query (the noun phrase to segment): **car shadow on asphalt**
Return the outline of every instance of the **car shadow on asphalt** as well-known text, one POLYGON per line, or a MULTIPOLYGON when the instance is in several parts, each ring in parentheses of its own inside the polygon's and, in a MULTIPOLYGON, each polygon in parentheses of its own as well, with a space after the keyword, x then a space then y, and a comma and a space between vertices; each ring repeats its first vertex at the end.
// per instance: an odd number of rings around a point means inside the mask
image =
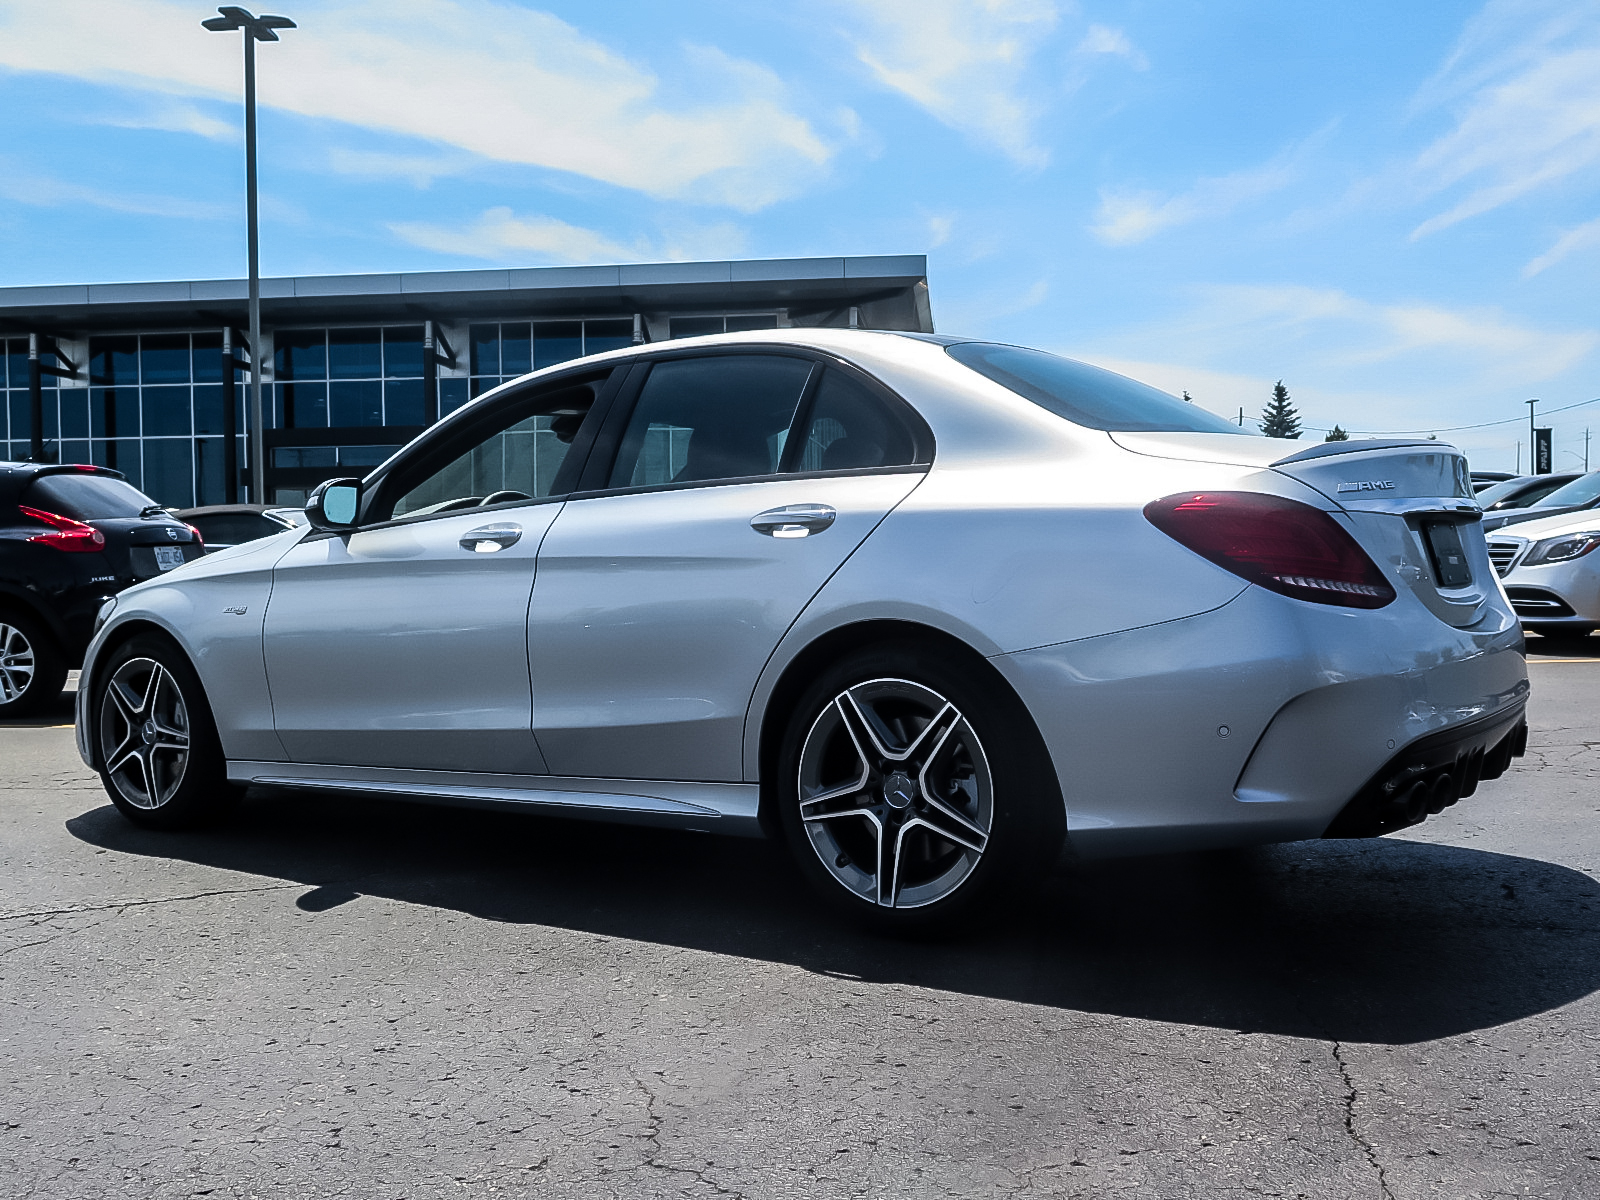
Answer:
MULTIPOLYGON (((1553 1009, 1600 989, 1600 884, 1581 872, 1546 862, 1477 850, 1394 840, 1308 842, 1276 847, 1079 865, 1063 869, 1035 898, 1008 906, 977 927, 939 941, 899 941, 866 932, 818 907, 776 844, 507 813, 436 807, 339 794, 253 792, 225 828, 173 834, 136 829, 107 805, 66 822, 73 836, 108 850, 197 863, 306 884, 298 908, 319 920, 359 920, 361 895, 447 908, 488 920, 555 927, 783 963, 846 979, 907 984, 1079 1011, 1318 1038, 1398 1044, 1462 1034, 1553 1009)), ((273 894, 250 903, 292 903, 273 894)))

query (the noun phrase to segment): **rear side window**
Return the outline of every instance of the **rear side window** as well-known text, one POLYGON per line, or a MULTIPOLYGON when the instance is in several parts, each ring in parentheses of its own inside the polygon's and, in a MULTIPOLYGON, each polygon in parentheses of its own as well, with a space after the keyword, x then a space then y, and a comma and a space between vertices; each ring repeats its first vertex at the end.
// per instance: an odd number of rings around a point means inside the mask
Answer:
POLYGON ((668 360, 653 364, 624 433, 608 486, 614 488, 641 487, 775 474, 783 457, 787 437, 813 365, 808 360, 774 355, 720 355, 702 358, 668 360))
POLYGON ((35 479, 24 492, 21 504, 78 520, 87 520, 136 517, 157 503, 124 481, 107 476, 73 473, 44 475, 35 479))
POLYGON ((836 368, 826 369, 807 415, 805 437, 800 441, 798 457, 789 469, 802 472, 841 470, 908 465, 915 461, 915 443, 910 433, 879 397, 855 379, 836 368))
POLYGON ((965 342, 948 346, 946 352, 960 363, 1076 425, 1107 431, 1194 432, 1240 434, 1246 432, 1223 418, 1148 385, 1093 366, 1037 350, 993 343, 965 342))
POLYGON ((234 545, 284 532, 287 526, 266 516, 248 513, 226 513, 192 517, 189 522, 198 529, 207 544, 234 545))

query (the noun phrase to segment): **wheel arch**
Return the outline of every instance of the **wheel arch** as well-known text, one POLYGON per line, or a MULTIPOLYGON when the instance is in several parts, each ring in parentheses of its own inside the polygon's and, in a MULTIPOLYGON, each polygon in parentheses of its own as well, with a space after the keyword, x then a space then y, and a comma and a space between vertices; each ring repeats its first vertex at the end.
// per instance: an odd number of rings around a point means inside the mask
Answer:
POLYGON ((10 612, 28 617, 41 623, 55 640, 63 653, 69 653, 66 627, 57 614, 38 602, 26 591, 12 585, 0 584, 0 615, 10 612))
MULTIPOLYGON (((782 837, 776 814, 776 765, 785 731, 806 685, 824 665, 866 647, 892 642, 916 644, 959 661, 1000 688, 1013 699, 1044 762, 1051 762, 1047 745, 1030 711, 1008 679, 978 650, 950 632, 913 621, 879 618, 862 620, 835 627, 817 636, 790 659, 769 691, 760 713, 757 750, 759 801, 758 818, 765 836, 776 840, 782 837)), ((1062 805, 1062 834, 1065 830, 1065 813, 1062 805)))
MULTIPOLYGON (((123 621, 106 631, 105 637, 96 644, 92 661, 85 664, 86 669, 80 677, 78 688, 92 699, 106 661, 123 645, 140 636, 153 636, 165 642, 184 657, 199 679, 199 672, 192 654, 172 632, 160 623, 146 618, 134 617, 123 621)), ((99 753, 95 738, 89 736, 84 742, 93 761, 89 764, 96 770, 100 770, 99 753)), ((202 697, 209 707, 209 698, 204 693, 204 680, 200 679, 202 697)))

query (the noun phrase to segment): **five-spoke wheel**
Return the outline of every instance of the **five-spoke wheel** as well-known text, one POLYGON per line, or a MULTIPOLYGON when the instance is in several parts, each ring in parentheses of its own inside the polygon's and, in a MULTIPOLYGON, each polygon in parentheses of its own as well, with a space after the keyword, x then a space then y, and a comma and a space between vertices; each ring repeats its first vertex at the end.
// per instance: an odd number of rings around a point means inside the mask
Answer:
POLYGON ((39 621, 29 615, 0 612, 0 716, 19 716, 36 710, 59 696, 67 673, 67 664, 55 641, 39 621))
POLYGON ((168 640, 150 635, 133 638, 112 652, 96 673, 93 709, 96 756, 105 788, 118 809, 138 823, 164 827, 187 826, 219 812, 236 793, 227 783, 223 757, 200 681, 185 655, 168 640))
POLYGON ((850 891, 885 908, 914 908, 943 899, 960 886, 982 859, 993 820, 993 785, 983 748, 967 719, 953 704, 932 689, 909 680, 886 678, 865 681, 841 691, 815 718, 802 749, 798 781, 800 812, 810 844, 827 870, 850 891))
POLYGON ((878 924, 899 928, 934 926, 992 896, 1004 886, 1037 877, 1059 845, 1065 821, 1058 786, 1041 743, 1022 705, 985 664, 950 661, 914 645, 888 645, 855 653, 821 673, 797 701, 777 765, 781 773, 777 815, 798 866, 826 896, 878 924))

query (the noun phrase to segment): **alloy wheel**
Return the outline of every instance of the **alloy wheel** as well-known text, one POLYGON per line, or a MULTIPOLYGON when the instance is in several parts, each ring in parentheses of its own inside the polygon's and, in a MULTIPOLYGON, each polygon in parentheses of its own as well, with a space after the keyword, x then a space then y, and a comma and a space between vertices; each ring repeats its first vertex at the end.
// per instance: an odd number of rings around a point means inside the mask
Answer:
POLYGON ((36 665, 34 648, 21 629, 0 620, 0 703, 8 704, 17 700, 26 692, 34 677, 36 665))
POLYGON ((182 785, 189 758, 191 733, 188 710, 179 687, 168 670, 153 658, 135 657, 119 665, 108 681, 102 693, 99 727, 100 750, 107 775, 123 798, 135 808, 154 810, 167 803, 182 785))
POLYGON ((839 883, 866 901, 885 908, 913 908, 933 904, 953 894, 970 876, 986 851, 994 816, 993 782, 982 747, 969 722, 953 704, 928 687, 905 679, 879 678, 856 684, 839 693, 815 718, 801 751, 799 771, 799 813, 811 845, 827 870, 839 883))

